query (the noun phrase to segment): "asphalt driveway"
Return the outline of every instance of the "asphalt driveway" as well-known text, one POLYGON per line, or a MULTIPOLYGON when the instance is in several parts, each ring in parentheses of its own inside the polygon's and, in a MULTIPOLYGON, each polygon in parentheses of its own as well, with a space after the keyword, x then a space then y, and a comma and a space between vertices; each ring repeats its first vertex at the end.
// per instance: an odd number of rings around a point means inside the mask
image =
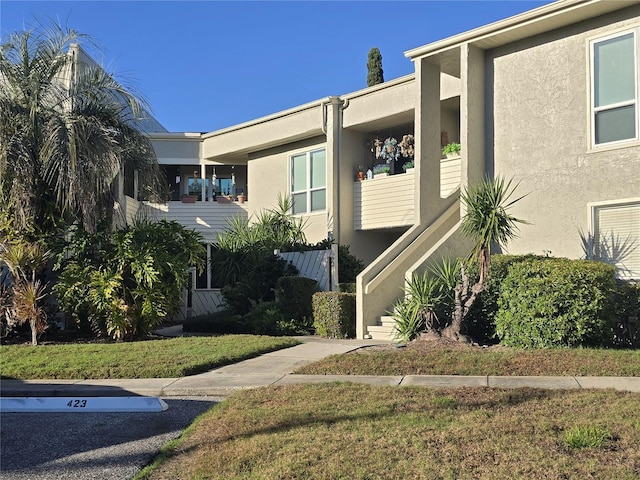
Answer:
POLYGON ((162 399, 170 406, 165 412, 143 413, 0 413, 0 477, 5 480, 48 479, 72 479, 76 480, 91 479, 130 479, 154 458, 162 445, 179 435, 199 415, 223 399, 217 397, 173 397, 162 399))

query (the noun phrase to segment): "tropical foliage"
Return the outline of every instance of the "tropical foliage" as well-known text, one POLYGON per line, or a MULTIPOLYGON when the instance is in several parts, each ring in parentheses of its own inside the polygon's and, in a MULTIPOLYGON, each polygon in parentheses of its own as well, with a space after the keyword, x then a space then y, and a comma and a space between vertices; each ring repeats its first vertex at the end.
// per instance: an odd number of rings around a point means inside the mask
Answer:
POLYGON ((5 234, 8 228, 33 238, 55 233, 62 227, 76 223, 93 232, 101 220, 112 215, 114 204, 111 189, 117 174, 124 168, 139 170, 143 189, 152 191, 158 188, 160 173, 154 152, 148 139, 139 129, 137 122, 145 113, 144 102, 133 95, 102 68, 83 58, 82 50, 73 45, 80 40, 90 41, 87 37, 54 24, 37 31, 24 31, 9 35, 0 47, 0 200, 5 234))
POLYGON ((453 307, 453 290, 459 279, 459 273, 460 261, 444 258, 440 263, 430 267, 421 274, 415 273, 405 285, 403 298, 395 303, 392 314, 396 322, 394 334, 397 339, 403 342, 407 342, 415 338, 419 333, 424 332, 430 335, 440 336, 439 332, 449 324, 453 307))
POLYGON ((7 332, 27 322, 30 326, 33 345, 37 345, 39 335, 48 328, 46 299, 47 291, 47 285, 43 283, 41 275, 52 256, 51 252, 43 247, 41 243, 32 243, 24 241, 17 241, 13 243, 0 244, 0 264, 6 265, 12 276, 13 281, 12 290, 4 286, 0 295, 0 319, 3 323, 3 329, 7 332))
POLYGON ((143 337, 163 320, 165 316, 176 313, 182 302, 182 290, 188 285, 189 277, 188 268, 194 266, 200 268, 204 266, 204 249, 201 236, 194 231, 186 229, 175 221, 163 220, 159 222, 140 221, 111 233, 90 233, 80 230, 76 232, 67 253, 72 254, 72 259, 66 262, 54 291, 58 295, 60 307, 81 328, 90 326, 96 333, 108 335, 119 340, 129 340, 143 337))

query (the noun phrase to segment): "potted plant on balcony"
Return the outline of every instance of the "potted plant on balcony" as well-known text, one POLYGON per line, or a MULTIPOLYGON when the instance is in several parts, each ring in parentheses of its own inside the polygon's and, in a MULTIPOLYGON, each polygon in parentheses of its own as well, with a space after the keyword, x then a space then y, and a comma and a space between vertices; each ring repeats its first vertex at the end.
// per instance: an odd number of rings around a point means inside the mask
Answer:
POLYGON ((398 143, 396 139, 392 137, 390 137, 385 140, 379 155, 378 158, 385 161, 388 164, 390 164, 398 159, 400 155, 400 148, 398 147, 398 143))
POLYGON ((409 161, 404 163, 402 167, 403 171, 406 173, 410 173, 414 171, 414 161, 412 160, 409 161))
POLYGON ((366 175, 364 170, 362 166, 357 166, 356 169, 356 178, 358 181, 362 181, 366 179, 366 175))
POLYGON ((226 194, 218 194, 220 195, 216 195, 215 200, 220 204, 225 204, 232 203, 233 199, 234 198, 230 195, 226 194))
POLYGON ((413 159, 415 152, 415 140, 413 134, 407 134, 402 136, 402 140, 398 144, 402 157, 407 158, 413 159))
POLYGON ((185 203, 194 203, 197 201, 198 197, 197 195, 183 194, 181 197, 182 202, 185 203))
POLYGON ((448 144, 444 147, 443 146, 442 154, 448 158, 454 158, 460 156, 461 145, 458 143, 453 142, 448 144))
POLYGON ((384 177, 388 176, 388 175, 390 171, 390 166, 386 164, 385 164, 374 165, 373 170, 374 178, 384 177))

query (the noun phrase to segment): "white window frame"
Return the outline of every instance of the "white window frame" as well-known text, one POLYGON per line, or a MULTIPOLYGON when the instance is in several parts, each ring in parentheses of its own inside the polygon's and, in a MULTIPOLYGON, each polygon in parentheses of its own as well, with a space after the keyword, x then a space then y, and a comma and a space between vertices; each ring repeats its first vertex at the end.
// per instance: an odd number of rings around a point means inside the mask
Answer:
POLYGON ((639 75, 638 71, 640 68, 640 27, 627 28, 605 36, 596 37, 589 39, 589 83, 590 87, 589 110, 590 140, 590 145, 591 149, 599 149, 608 147, 627 146, 629 143, 638 142, 640 129, 640 96, 639 75), (595 107, 595 45, 601 42, 624 36, 629 34, 633 34, 634 39, 635 79, 635 97, 633 100, 621 102, 604 106, 595 107), (596 143, 596 114, 600 112, 622 107, 635 104, 635 136, 631 138, 602 143, 596 143))
POLYGON ((289 154, 289 188, 292 204, 294 195, 299 194, 306 193, 306 203, 307 207, 305 212, 299 212, 295 215, 304 215, 322 213, 327 211, 326 205, 328 201, 328 189, 327 184, 328 174, 327 169, 328 163, 326 159, 326 154, 327 150, 325 146, 321 147, 289 154), (325 182, 324 186, 320 187, 311 188, 311 154, 323 151, 325 152, 325 182), (306 156, 306 184, 304 190, 294 190, 293 179, 293 158, 304 155, 306 156), (312 192, 315 192, 325 190, 325 208, 321 210, 311 210, 311 196, 312 192))
MULTIPOLYGON (((600 208, 611 208, 622 207, 626 205, 633 205, 640 204, 640 197, 594 202, 587 203, 588 213, 588 223, 589 241, 597 242, 600 236, 597 226, 597 210, 600 208)), ((629 280, 640 280, 640 279, 634 276, 628 277, 617 270, 616 276, 629 280)), ((592 248, 597 248, 594 244, 592 248)), ((636 248, 640 248, 640 246, 636 246, 636 248)), ((589 259, 588 254, 587 257, 589 259)))

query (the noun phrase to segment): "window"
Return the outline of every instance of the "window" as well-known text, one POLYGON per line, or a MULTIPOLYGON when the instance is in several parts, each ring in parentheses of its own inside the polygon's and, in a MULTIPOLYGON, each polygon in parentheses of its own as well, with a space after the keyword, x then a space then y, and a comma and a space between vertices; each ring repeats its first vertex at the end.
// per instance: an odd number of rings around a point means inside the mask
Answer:
POLYGON ((591 42, 591 131, 592 145, 597 146, 638 139, 638 92, 637 31, 631 31, 591 42))
POLYGON ((619 203, 593 206, 592 215, 594 237, 592 253, 588 257, 615 265, 619 278, 632 279, 640 279, 640 200, 633 200, 619 203))
POLYGON ((319 149, 291 156, 291 191, 294 214, 301 214, 318 211, 326 210, 326 153, 325 149, 319 149))

